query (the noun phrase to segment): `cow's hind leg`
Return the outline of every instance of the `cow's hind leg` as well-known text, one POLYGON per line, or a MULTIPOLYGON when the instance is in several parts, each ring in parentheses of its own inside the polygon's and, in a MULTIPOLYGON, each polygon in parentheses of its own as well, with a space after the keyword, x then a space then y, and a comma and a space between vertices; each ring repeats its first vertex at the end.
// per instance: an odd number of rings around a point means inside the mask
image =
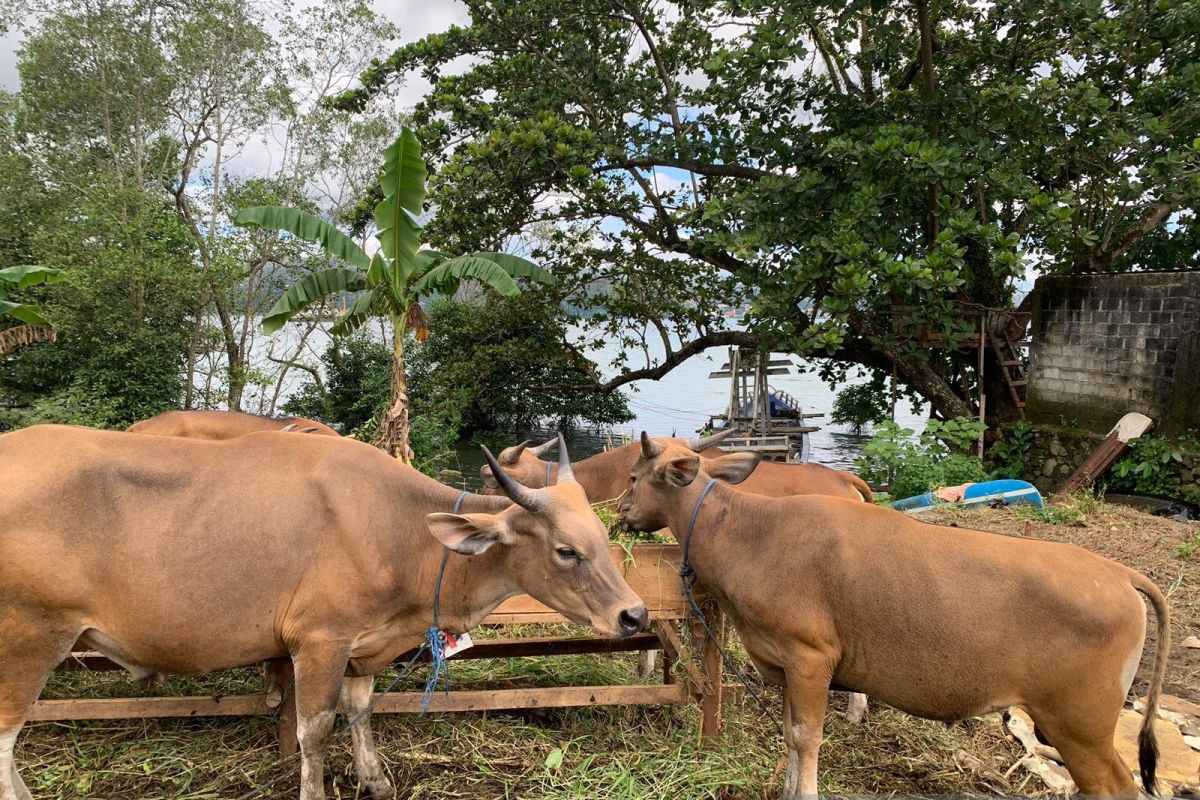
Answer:
POLYGON ((1030 715, 1062 757, 1082 796, 1137 798, 1139 793, 1130 771, 1115 750, 1113 742, 1115 715, 1103 715, 1103 719, 1085 720, 1045 713, 1031 708, 1030 715))
POLYGON ((380 764, 372 733, 369 709, 374 686, 374 676, 345 677, 341 693, 342 711, 351 725, 355 771, 360 781, 377 800, 386 800, 395 796, 395 791, 380 764))
POLYGON ((32 623, 27 626, 0 625, 0 800, 33 800, 16 769, 14 753, 17 737, 31 709, 53 669, 68 653, 75 635, 58 635, 46 629, 43 623, 32 623))
POLYGON ((818 793, 817 766, 829 690, 830 674, 820 658, 814 656, 806 661, 789 665, 786 671, 787 684, 784 693, 784 708, 783 731, 788 753, 787 773, 782 800, 816 799, 818 793))
POLYGON ((301 756, 301 785, 300 800, 324 800, 324 761, 329 738, 334 725, 338 700, 349 655, 349 645, 341 642, 304 643, 292 656, 295 674, 294 684, 297 716, 297 735, 301 756))

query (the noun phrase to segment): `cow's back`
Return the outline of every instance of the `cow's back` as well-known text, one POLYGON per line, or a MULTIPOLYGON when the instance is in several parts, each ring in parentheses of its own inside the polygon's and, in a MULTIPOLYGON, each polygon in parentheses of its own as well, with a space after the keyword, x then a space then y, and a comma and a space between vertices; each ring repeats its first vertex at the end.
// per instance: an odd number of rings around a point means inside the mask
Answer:
POLYGON ((168 411, 134 424, 126 430, 132 433, 149 434, 211 440, 224 440, 258 432, 278 431, 292 425, 312 433, 330 436, 339 436, 337 432, 317 421, 300 418, 277 419, 234 411, 206 410, 168 411))

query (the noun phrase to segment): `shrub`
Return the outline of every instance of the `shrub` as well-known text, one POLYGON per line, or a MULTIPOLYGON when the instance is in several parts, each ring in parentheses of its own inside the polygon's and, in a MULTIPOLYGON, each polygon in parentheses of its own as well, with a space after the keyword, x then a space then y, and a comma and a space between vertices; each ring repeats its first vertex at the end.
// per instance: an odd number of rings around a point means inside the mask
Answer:
POLYGON ((877 374, 870 382, 847 386, 838 393, 830 413, 830 421, 835 424, 849 426, 854 434, 858 434, 868 427, 884 422, 890 418, 889 398, 882 374, 877 374))
POLYGON ((994 465, 991 477, 1019 479, 1025 475, 1025 457, 1031 448, 1035 437, 1033 425, 1025 421, 1018 421, 1007 427, 1001 440, 995 443, 988 453, 989 459, 994 465))
POLYGON ((1175 498, 1181 497, 1177 472, 1179 463, 1183 461, 1181 451, 1165 439, 1153 436, 1142 436, 1130 441, 1130 451, 1114 464, 1110 472, 1109 488, 1119 491, 1124 491, 1175 498))
POLYGON ((856 461, 856 467, 862 477, 871 484, 888 483, 891 496, 901 499, 917 495, 944 486, 986 480, 988 476, 980 459, 970 454, 969 450, 976 442, 983 425, 976 420, 965 417, 944 422, 930 420, 924 432, 914 439, 914 431, 890 421, 881 422, 871 441, 864 445, 862 454, 856 461))

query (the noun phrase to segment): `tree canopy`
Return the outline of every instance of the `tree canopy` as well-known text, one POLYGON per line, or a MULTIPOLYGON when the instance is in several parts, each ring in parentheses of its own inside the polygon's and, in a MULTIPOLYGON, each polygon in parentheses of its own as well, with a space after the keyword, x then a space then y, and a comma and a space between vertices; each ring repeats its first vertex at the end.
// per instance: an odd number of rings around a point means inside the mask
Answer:
MULTIPOLYGON (((610 389, 635 378, 655 377, 707 346, 737 343, 825 357, 830 380, 852 362, 897 375, 946 418, 974 413, 975 353, 925 349, 906 329, 963 337, 962 303, 1011 309, 1015 285, 1031 269, 1051 273, 1186 266, 1196 259, 1195 208, 1200 197, 1200 1, 1108 2, 1086 0, 913 3, 731 0, 697 3, 686 0, 473 0, 470 23, 404 46, 363 73, 362 85, 335 100, 352 110, 392 81, 420 71, 433 85, 413 113, 436 168, 433 197, 440 211, 428 234, 435 247, 491 247, 513 236, 535 242, 534 256, 556 253, 576 266, 575 290, 631 351, 645 335, 662 337, 667 357, 603 382, 582 375, 579 383, 610 389), (749 302, 746 330, 729 329, 720 308, 749 302)), ((1012 403, 989 386, 988 412, 1000 419, 1013 414, 1012 403)))

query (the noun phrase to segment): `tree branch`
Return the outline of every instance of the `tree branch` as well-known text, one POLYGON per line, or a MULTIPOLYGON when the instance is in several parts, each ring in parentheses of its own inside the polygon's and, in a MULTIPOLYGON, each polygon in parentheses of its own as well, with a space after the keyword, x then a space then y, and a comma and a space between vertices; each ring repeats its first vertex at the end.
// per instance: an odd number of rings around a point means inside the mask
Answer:
POLYGON ((691 159, 660 157, 644 157, 640 158, 615 160, 595 168, 596 172, 610 171, 620 169, 647 169, 655 167, 676 168, 707 176, 743 178, 753 180, 757 180, 775 175, 769 171, 737 164, 714 164, 691 159))

